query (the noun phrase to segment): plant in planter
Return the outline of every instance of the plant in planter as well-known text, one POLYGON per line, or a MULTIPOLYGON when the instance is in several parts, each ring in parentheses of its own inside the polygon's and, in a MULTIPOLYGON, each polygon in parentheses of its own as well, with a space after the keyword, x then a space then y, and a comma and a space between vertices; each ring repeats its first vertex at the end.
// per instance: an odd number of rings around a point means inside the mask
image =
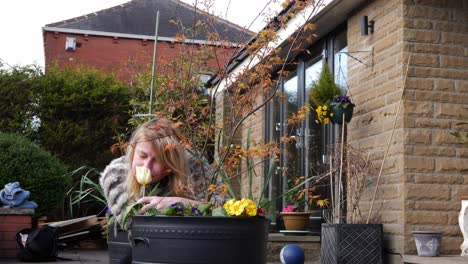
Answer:
MULTIPOLYGON (((231 256, 230 261, 234 263, 266 263, 266 245, 268 229, 268 222, 265 218, 261 209, 257 208, 257 203, 250 199, 243 198, 239 200, 234 198, 225 202, 223 206, 212 209, 209 203, 195 204, 186 204, 179 202, 173 204, 163 210, 151 208, 142 215, 137 214, 142 205, 138 204, 129 205, 125 211, 121 222, 123 226, 127 226, 127 222, 131 217, 132 241, 132 260, 138 262, 166 263, 170 262, 183 263, 225 263, 226 256, 233 252, 243 252, 243 254, 231 256)), ((137 171, 137 178, 142 185, 146 184, 147 168, 137 171)))
POLYGON ((318 80, 313 83, 311 87, 310 95, 310 99, 315 108, 317 116, 316 122, 319 123, 328 124, 332 118, 334 114, 330 110, 330 105, 336 96, 340 96, 342 92, 339 86, 335 83, 328 64, 326 62, 323 66, 323 69, 318 80))
POLYGON ((346 144, 337 144, 329 149, 329 153, 333 153, 329 160, 331 168, 335 166, 344 167, 344 170, 340 169, 340 175, 330 175, 330 184, 333 193, 331 205, 333 209, 330 215, 326 218, 327 223, 322 225, 321 263, 383 263, 383 228, 382 224, 368 224, 363 217, 359 208, 359 203, 362 195, 369 183, 370 165, 369 155, 346 144), (341 177, 342 170, 346 177, 341 177), (346 212, 346 216, 344 217, 342 212, 346 212), (332 187, 337 185, 337 189, 332 187), (346 154, 346 158, 342 157, 346 154), (345 209, 342 205, 346 205, 345 209))
POLYGON ((316 186, 301 185, 305 180, 304 176, 299 177, 289 177, 287 181, 288 186, 291 191, 286 197, 286 202, 289 204, 283 208, 281 213, 286 230, 300 231, 305 230, 309 222, 311 213, 321 215, 320 209, 328 206, 329 203, 328 198, 321 199, 321 195, 317 193, 317 189, 316 186), (318 208, 318 210, 314 210, 313 208, 318 208))

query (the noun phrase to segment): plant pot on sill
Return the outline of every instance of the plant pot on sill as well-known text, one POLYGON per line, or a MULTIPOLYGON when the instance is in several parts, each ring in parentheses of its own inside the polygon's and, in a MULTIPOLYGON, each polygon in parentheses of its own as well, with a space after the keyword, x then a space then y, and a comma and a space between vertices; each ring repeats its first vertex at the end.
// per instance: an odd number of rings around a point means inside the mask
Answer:
POLYGON ((427 257, 436 257, 440 255, 440 249, 442 237, 442 233, 433 231, 413 231, 413 235, 415 240, 418 256, 427 257))
POLYGON ((294 231, 299 231, 306 230, 306 228, 309 222, 311 212, 281 212, 281 217, 282 215, 284 225, 286 230, 294 231))
POLYGON ((347 108, 344 108, 341 106, 331 104, 330 108, 333 113, 333 117, 331 119, 332 123, 342 125, 343 121, 343 113, 345 117, 345 122, 348 123, 351 121, 353 115, 354 105, 350 104, 347 108))
POLYGON ((383 224, 322 224, 321 241, 321 249, 320 258, 322 264, 355 263, 378 264, 383 264, 383 224))
POLYGON ((185 216, 133 216, 132 223, 132 257, 134 263, 248 263, 257 264, 266 263, 268 230, 269 224, 267 219, 258 217, 241 218, 229 217, 207 217, 185 216))

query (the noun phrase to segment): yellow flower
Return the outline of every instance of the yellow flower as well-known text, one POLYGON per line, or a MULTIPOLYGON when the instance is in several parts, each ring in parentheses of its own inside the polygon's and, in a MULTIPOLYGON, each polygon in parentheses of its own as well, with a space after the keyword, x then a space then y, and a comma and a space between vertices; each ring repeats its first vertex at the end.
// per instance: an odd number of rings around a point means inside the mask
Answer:
POLYGON ((328 124, 329 122, 329 118, 325 118, 324 121, 325 124, 328 124))
POLYGON ((234 215, 233 204, 237 201, 234 199, 232 199, 228 201, 223 205, 225 206, 223 206, 226 211, 228 215, 234 215))
POLYGON ((232 209, 233 215, 240 216, 241 216, 244 211, 244 207, 243 207, 241 202, 239 201, 235 201, 233 204, 232 209))
POLYGON ((252 200, 244 198, 240 200, 232 199, 226 202, 223 207, 226 211, 227 214, 231 216, 255 216, 257 213, 257 209, 256 205, 252 200))
POLYGON ((253 201, 249 199, 245 199, 245 203, 244 201, 245 206, 244 207, 246 212, 248 216, 255 216, 257 213, 257 209, 256 205, 253 201))
POLYGON ((325 117, 327 115, 327 111, 324 111, 323 114, 325 117))
POLYGON ((333 117, 333 113, 330 113, 330 117, 333 117))
POLYGON ((150 170, 147 168, 143 166, 136 166, 136 177, 138 182, 142 185, 146 185, 150 183, 151 183, 152 179, 150 170))
POLYGON ((327 106, 325 104, 323 107, 323 110, 327 111, 325 110, 327 110, 327 106))

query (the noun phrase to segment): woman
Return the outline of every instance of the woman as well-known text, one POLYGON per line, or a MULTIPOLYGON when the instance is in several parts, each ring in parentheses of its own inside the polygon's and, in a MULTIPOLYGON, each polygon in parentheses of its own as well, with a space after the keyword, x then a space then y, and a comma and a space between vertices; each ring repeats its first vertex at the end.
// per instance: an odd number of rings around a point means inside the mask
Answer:
MULTIPOLYGON (((181 138, 173 123, 165 118, 157 118, 140 125, 134 132, 129 142, 125 156, 112 161, 101 174, 100 181, 111 212, 117 221, 121 221, 123 207, 128 203, 138 202, 144 205, 139 213, 143 213, 150 208, 163 209, 177 202, 188 204, 196 204, 202 202, 206 196, 203 190, 207 190, 211 169, 209 165, 194 157, 181 143, 181 138), (147 194, 158 184, 156 196, 142 197, 142 187, 136 179, 136 166, 145 167, 151 172, 152 181, 145 189, 147 194)), ((212 202, 219 204, 216 200, 212 202)))

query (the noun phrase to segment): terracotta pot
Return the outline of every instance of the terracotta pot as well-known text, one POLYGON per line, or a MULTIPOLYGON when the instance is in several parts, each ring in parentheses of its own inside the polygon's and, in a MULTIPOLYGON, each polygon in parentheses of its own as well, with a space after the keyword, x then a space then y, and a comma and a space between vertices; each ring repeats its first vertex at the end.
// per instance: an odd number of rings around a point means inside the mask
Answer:
POLYGON ((281 213, 286 230, 305 230, 307 225, 309 222, 310 214, 312 213, 308 212, 281 212, 281 213))

